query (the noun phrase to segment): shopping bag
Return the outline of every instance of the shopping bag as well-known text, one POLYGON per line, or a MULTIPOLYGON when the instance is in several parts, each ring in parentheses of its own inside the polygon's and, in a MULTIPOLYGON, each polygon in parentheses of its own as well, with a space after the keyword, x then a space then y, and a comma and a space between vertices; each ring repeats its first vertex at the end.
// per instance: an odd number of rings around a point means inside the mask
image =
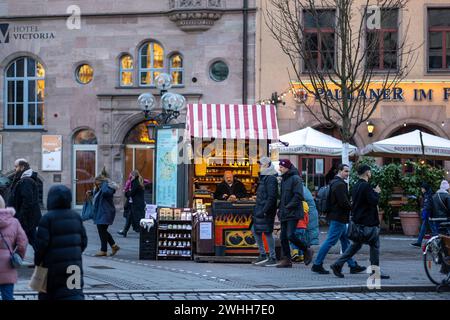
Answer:
POLYGON ((47 283, 48 269, 41 266, 35 266, 35 268, 30 281, 29 286, 32 289, 38 292, 41 292, 46 293, 47 291, 47 283))
POLYGON ((94 214, 93 211, 93 205, 91 200, 89 199, 88 199, 84 202, 81 215, 82 220, 85 221, 93 219, 94 214))

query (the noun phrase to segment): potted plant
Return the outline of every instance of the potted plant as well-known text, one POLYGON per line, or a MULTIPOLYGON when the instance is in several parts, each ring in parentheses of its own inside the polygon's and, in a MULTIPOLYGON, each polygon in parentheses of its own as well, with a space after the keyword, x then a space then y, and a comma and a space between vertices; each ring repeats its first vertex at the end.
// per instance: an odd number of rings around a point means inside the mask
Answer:
POLYGON ((399 184, 400 179, 401 175, 401 165, 399 164, 391 163, 380 168, 376 182, 380 186, 381 190, 379 202, 379 215, 380 223, 383 227, 387 228, 391 220, 393 212, 393 208, 390 204, 391 197, 394 190, 399 184))
POLYGON ((411 236, 418 236, 419 230, 421 223, 419 213, 419 208, 417 204, 417 199, 409 199, 407 203, 400 208, 399 215, 401 222, 402 228, 404 235, 411 236))

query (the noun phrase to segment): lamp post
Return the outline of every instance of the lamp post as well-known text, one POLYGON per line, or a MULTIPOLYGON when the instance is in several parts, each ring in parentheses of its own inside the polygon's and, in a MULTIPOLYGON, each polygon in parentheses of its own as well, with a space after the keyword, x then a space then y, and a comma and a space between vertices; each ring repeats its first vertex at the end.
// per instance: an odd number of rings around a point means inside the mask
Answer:
POLYGON ((148 133, 150 140, 155 141, 155 127, 158 125, 162 125, 167 124, 178 117, 185 106, 186 100, 182 95, 174 93, 168 92, 172 85, 171 82, 172 81, 171 76, 165 73, 161 73, 156 77, 155 82, 156 86, 160 91, 161 96, 160 103, 162 111, 157 113, 154 109, 156 105, 156 98, 150 93, 144 93, 139 96, 137 102, 144 114, 144 118, 148 121, 147 124, 148 133))
POLYGON ((375 128, 375 125, 370 121, 368 121, 367 124, 368 136, 371 137, 373 136, 373 132, 375 128))

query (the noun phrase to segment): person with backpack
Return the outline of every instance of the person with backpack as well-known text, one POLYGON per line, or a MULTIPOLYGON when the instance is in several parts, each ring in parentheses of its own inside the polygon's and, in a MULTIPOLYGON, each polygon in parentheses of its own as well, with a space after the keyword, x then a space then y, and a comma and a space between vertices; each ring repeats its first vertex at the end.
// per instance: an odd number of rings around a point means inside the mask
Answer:
MULTIPOLYGON (((347 224, 349 220, 351 208, 351 204, 348 192, 348 186, 346 181, 348 178, 351 170, 347 164, 341 164, 338 168, 338 172, 334 179, 330 182, 328 194, 326 200, 326 206, 323 210, 328 213, 327 217, 329 221, 329 228, 327 238, 320 248, 311 270, 319 274, 329 274, 330 272, 323 267, 323 262, 330 249, 340 240, 342 251, 345 252, 350 245, 350 241, 347 237, 347 224)), ((347 262, 350 268, 350 273, 359 273, 365 271, 366 267, 360 266, 353 259, 349 259, 347 262)))
POLYGON ((278 188, 277 173, 269 157, 262 157, 258 162, 260 169, 260 178, 256 193, 256 203, 252 218, 252 225, 251 229, 257 243, 260 254, 258 258, 253 264, 259 266, 275 266, 277 262, 276 260, 275 243, 273 236, 273 232, 274 224, 277 208, 278 188), (269 250, 269 255, 267 255, 265 249, 262 237, 263 233, 265 235, 269 250))
POLYGON ((280 262, 275 266, 278 268, 288 268, 292 267, 290 247, 288 243, 294 243, 298 248, 304 252, 304 260, 305 266, 312 262, 314 251, 306 245, 306 243, 297 238, 295 234, 296 228, 299 220, 304 218, 303 205, 304 196, 303 195, 303 183, 298 171, 289 159, 281 159, 279 162, 279 169, 282 175, 281 188, 281 193, 279 207, 279 217, 281 224, 281 230, 280 237, 283 256, 280 262))

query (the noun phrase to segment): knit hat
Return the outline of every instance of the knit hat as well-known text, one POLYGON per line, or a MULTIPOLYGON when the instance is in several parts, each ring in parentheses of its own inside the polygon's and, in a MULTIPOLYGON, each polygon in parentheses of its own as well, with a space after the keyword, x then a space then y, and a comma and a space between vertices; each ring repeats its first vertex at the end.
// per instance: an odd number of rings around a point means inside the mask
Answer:
POLYGON ((365 165, 361 165, 358 169, 357 173, 361 176, 362 175, 368 171, 372 170, 371 169, 370 166, 363 164, 365 165))
POLYGON ((446 180, 442 180, 441 184, 440 185, 440 189, 445 190, 446 190, 450 189, 450 186, 448 181, 446 180))
POLYGON ((270 164, 271 162, 270 158, 269 158, 265 156, 261 157, 258 161, 258 164, 267 165, 265 164, 270 164))
POLYGON ((288 159, 280 159, 279 164, 279 166, 282 166, 288 169, 291 169, 292 165, 291 161, 288 159))

